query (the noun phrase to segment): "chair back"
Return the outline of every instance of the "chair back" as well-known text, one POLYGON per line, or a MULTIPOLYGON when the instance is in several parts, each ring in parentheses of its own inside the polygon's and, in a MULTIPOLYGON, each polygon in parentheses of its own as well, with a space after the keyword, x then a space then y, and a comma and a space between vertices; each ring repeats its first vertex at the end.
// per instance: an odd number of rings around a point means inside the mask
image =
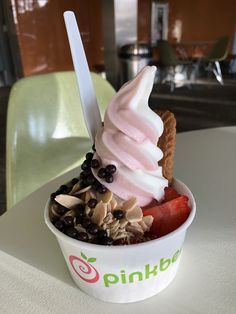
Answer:
MULTIPOLYGON (((7 207, 8 209, 41 186, 60 175, 74 168, 79 166, 84 157, 84 155, 91 147, 86 127, 83 116, 76 80, 75 73, 71 71, 66 72, 59 72, 34 76, 21 79, 12 86, 8 105, 7 128, 6 171, 7 193, 7 207)), ((105 109, 115 92, 112 86, 98 74, 91 73, 92 79, 96 93, 102 116, 103 116, 105 109)))
POLYGON ((215 61, 219 61, 224 60, 227 56, 228 51, 228 46, 229 40, 227 36, 222 36, 224 37, 221 37, 216 41, 208 55, 206 57, 207 60, 210 61, 214 62, 215 61))
POLYGON ((178 64, 178 60, 177 58, 174 50, 170 44, 167 40, 159 40, 157 44, 157 48, 161 64, 165 66, 175 66, 178 64))

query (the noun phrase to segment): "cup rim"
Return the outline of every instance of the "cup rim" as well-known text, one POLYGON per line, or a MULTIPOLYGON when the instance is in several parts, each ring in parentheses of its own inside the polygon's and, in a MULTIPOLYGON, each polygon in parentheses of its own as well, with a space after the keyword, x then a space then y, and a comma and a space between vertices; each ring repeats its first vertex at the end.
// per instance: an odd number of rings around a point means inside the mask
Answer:
POLYGON ((47 200, 44 211, 44 220, 46 224, 53 234, 62 241, 67 242, 71 245, 78 246, 82 249, 92 249, 95 251, 115 251, 117 252, 127 250, 136 250, 143 247, 151 247, 155 244, 163 242, 167 239, 174 237, 182 232, 186 232, 187 228, 191 225, 196 213, 196 203, 193 195, 189 188, 181 181, 175 178, 173 180, 173 184, 178 184, 184 188, 188 195, 189 201, 191 204, 191 211, 187 219, 183 224, 173 231, 164 236, 148 241, 140 243, 129 245, 106 246, 90 243, 84 242, 70 237, 60 231, 54 226, 50 220, 49 215, 49 208, 50 198, 47 200))

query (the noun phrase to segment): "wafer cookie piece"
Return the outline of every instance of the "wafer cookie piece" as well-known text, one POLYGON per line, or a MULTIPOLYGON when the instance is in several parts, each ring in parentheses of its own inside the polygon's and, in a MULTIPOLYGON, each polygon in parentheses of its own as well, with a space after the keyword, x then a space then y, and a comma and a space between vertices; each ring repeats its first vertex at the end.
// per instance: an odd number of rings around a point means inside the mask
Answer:
POLYGON ((174 114, 169 111, 157 111, 159 110, 155 111, 161 118, 163 122, 164 126, 164 130, 162 136, 159 138, 158 143, 158 147, 162 150, 163 154, 163 157, 161 161, 160 159, 159 165, 162 166, 163 176, 167 179, 168 179, 169 184, 170 184, 173 178, 174 166, 174 158, 176 139, 176 120, 174 114))

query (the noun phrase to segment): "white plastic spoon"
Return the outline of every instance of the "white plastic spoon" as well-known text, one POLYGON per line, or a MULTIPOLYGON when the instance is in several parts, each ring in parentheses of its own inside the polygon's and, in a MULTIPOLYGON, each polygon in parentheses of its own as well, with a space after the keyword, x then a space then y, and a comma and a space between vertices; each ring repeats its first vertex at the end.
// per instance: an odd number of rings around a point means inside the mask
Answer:
POLYGON ((97 130, 101 127, 102 123, 101 117, 91 77, 86 57, 79 30, 74 13, 71 11, 64 12, 64 17, 71 53, 74 67, 77 79, 78 86, 79 88, 82 107, 85 121, 90 138, 92 143, 96 142, 95 141, 95 137, 97 130))

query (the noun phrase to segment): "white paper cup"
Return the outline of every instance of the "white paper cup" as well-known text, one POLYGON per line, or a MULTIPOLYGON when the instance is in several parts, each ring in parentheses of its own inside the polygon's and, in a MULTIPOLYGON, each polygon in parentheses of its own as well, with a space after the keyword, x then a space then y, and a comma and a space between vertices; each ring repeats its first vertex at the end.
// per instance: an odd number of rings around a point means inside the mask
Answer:
POLYGON ((178 229, 158 239, 143 243, 123 246, 105 246, 86 243, 71 238, 56 229, 49 219, 48 209, 50 200, 48 200, 45 210, 45 221, 50 230, 54 233, 60 246, 72 278, 78 287, 89 295, 104 301, 119 303, 128 303, 143 300, 152 296, 158 293, 168 286, 173 280, 177 272, 180 260, 181 254, 186 232, 193 220, 196 210, 196 206, 194 198, 190 190, 180 181, 175 178, 173 186, 179 193, 188 196, 190 205, 192 209, 188 218, 178 229))

